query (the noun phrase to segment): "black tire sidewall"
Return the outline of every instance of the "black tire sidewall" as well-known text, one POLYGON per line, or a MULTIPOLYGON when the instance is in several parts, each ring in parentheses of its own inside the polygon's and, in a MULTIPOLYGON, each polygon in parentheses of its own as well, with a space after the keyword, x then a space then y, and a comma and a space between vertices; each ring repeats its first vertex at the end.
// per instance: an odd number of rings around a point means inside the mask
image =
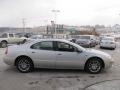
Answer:
POLYGON ((33 71, 34 67, 32 62, 29 58, 25 57, 20 57, 22 58, 19 58, 16 64, 16 66, 18 70, 19 71, 23 73, 27 73, 33 71), (22 59, 26 59, 30 64, 30 68, 26 71, 24 71, 20 70, 18 65, 19 63, 22 59))
POLYGON ((97 74, 101 72, 103 68, 103 64, 101 60, 98 58, 93 58, 89 60, 88 60, 86 64, 85 69, 88 73, 95 74, 97 74), (99 71, 95 72, 92 72, 90 71, 88 66, 91 60, 95 60, 99 61, 101 67, 99 71))

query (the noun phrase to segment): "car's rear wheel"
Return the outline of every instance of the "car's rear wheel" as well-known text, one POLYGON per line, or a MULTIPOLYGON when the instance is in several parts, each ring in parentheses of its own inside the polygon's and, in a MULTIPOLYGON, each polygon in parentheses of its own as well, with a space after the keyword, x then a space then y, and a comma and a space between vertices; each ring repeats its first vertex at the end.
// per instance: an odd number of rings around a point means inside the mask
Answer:
POLYGON ((7 42, 6 41, 2 41, 1 44, 2 49, 3 48, 7 47, 7 42))
POLYGON ((116 49, 116 45, 114 48, 111 49, 115 50, 116 49))
POLYGON ((102 60, 101 60, 98 58, 91 58, 91 59, 87 61, 85 68, 86 71, 90 73, 95 74, 100 73, 104 65, 103 64, 102 60))
POLYGON ((110 48, 113 50, 115 50, 115 48, 110 48))
POLYGON ((33 63, 34 62, 30 61, 32 60, 27 57, 21 57, 19 58, 18 59, 16 65, 18 70, 23 73, 31 72, 33 69, 34 68, 33 63))

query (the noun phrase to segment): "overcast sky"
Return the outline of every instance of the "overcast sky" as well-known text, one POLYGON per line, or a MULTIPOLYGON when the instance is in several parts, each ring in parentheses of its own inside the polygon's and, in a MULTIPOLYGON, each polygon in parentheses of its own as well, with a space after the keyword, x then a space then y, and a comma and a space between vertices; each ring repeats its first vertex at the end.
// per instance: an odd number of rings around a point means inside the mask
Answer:
POLYGON ((61 24, 74 25, 91 25, 100 24, 109 25, 120 24, 120 1, 118 0, 0 0, 0 27, 4 27, 8 26, 13 27, 22 27, 22 18, 25 18, 26 26, 32 26, 30 27, 45 25, 50 24, 50 20, 54 20, 55 15, 54 14, 52 11, 54 9, 59 10, 61 11, 57 13, 57 17, 56 22, 61 24))

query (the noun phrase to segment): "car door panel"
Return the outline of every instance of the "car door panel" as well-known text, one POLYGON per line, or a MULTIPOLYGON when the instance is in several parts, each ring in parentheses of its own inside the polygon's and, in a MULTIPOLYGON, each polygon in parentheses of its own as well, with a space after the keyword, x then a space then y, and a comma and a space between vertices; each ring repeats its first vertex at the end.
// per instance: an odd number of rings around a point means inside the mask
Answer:
POLYGON ((55 66, 55 62, 56 58, 55 51, 41 50, 31 50, 31 56, 34 61, 35 66, 45 68, 54 68, 55 66))
POLYGON ((56 54, 56 60, 57 58, 56 63, 56 68, 71 68, 69 69, 79 68, 77 69, 83 68, 84 60, 85 60, 84 55, 83 53, 71 52, 61 52, 57 51, 56 54))
POLYGON ((54 68, 55 67, 56 55, 54 50, 53 49, 53 42, 40 42, 38 43, 37 43, 33 45, 32 45, 30 53, 31 53, 31 56, 35 62, 34 61, 35 65, 35 66, 39 67, 48 68, 54 68))
POLYGON ((70 69, 78 68, 82 68, 83 67, 83 63, 85 59, 84 57, 84 53, 82 51, 81 53, 76 51, 75 52, 75 47, 72 46, 66 43, 61 42, 57 42, 57 46, 58 48, 56 52, 56 68, 72 68, 70 69))

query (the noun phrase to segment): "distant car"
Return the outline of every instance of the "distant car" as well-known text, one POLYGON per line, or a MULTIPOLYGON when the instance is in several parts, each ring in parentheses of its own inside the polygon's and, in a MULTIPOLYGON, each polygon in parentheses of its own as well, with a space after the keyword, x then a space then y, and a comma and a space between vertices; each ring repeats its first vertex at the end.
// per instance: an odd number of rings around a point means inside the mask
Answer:
POLYGON ((43 35, 32 35, 31 37, 27 38, 27 39, 26 43, 27 42, 33 41, 39 39, 43 39, 43 35))
POLYGON ((32 36, 28 38, 32 39, 42 39, 43 37, 43 35, 32 35, 32 36))
POLYGON ((25 37, 20 37, 14 33, 3 33, 0 37, 0 46, 3 48, 7 47, 8 44, 16 44, 23 43, 27 40, 26 39, 25 37))
POLYGON ((76 42, 76 39, 72 38, 70 39, 65 39, 67 40, 74 43, 76 42))
POLYGON ((35 68, 47 68, 64 69, 83 69, 90 73, 96 74, 101 72, 101 70, 110 68, 111 67, 113 63, 113 59, 112 58, 109 54, 96 50, 91 49, 89 50, 82 47, 76 44, 66 40, 58 39, 39 39, 31 42, 27 42, 27 43, 21 45, 9 46, 6 50, 4 58, 3 58, 5 63, 9 65, 16 66, 19 71, 24 73, 32 71, 35 68))
POLYGON ((16 33, 16 35, 20 37, 24 37, 28 38, 32 36, 34 34, 32 33, 16 33))
POLYGON ((115 39, 114 37, 105 37, 101 39, 100 44, 100 48, 108 48, 115 49, 116 48, 116 44, 115 39))
POLYGON ((96 36, 95 43, 96 41, 96 45, 99 45, 100 43, 100 38, 96 36))
POLYGON ((96 44, 96 39, 94 35, 82 35, 78 37, 80 38, 78 39, 76 39, 76 43, 81 46, 86 47, 95 47, 97 43, 96 44))

